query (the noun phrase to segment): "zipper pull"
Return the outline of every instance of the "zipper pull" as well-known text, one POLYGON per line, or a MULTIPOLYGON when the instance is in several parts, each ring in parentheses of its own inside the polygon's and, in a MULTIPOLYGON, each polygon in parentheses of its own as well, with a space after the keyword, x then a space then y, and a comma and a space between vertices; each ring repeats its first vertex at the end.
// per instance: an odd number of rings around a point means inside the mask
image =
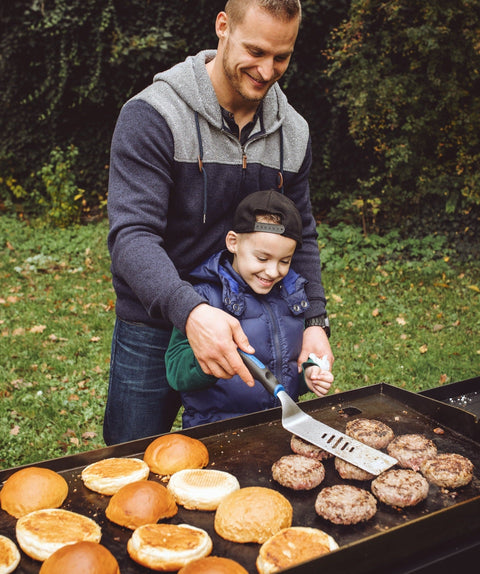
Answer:
POLYGON ((247 166, 247 156, 244 150, 242 150, 242 168, 245 170, 247 166))

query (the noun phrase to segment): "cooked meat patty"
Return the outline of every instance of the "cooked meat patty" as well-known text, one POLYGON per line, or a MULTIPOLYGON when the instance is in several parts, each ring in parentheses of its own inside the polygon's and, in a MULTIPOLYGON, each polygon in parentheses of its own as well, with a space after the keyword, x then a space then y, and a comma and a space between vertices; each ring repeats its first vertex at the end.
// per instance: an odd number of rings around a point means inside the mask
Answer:
POLYGON ((335 485, 330 487, 326 487, 321 490, 316 499, 315 505, 315 509, 318 515, 335 524, 349 525, 368 520, 374 516, 377 508, 376 504, 376 500, 370 492, 355 486, 347 485, 335 485))
POLYGON ((382 422, 374 419, 369 419, 359 418, 347 422, 345 434, 373 448, 377 449, 386 448, 389 443, 394 439, 394 432, 389 426, 382 422))
POLYGON ((363 481, 372 479, 376 476, 368 472, 353 464, 336 457, 334 463, 336 469, 338 473, 342 479, 363 481))
POLYGON ((427 480, 419 473, 409 469, 395 469, 384 472, 371 482, 371 488, 373 493, 379 500, 388 505, 400 507, 413 506, 426 498, 428 494, 429 488, 427 480))
POLYGON ((388 444, 387 448, 388 454, 397 459, 400 466, 408 469, 419 470, 423 462, 437 455, 437 448, 434 442, 423 435, 417 434, 404 434, 396 437, 388 444))
POLYGON ((318 460, 304 456, 305 455, 292 454, 283 456, 272 465, 272 477, 281 485, 294 490, 310 490, 320 484, 323 480, 325 476, 325 470, 323 464, 318 460))
POLYGON ((441 487, 452 489, 467 485, 473 478, 473 471, 474 467, 472 462, 467 458, 461 455, 454 453, 444 453, 426 461, 421 466, 421 472, 429 482, 441 487))
POLYGON ((319 447, 308 442, 295 435, 292 435, 291 442, 291 448, 294 453, 316 459, 322 460, 334 457, 332 454, 324 450, 319 447))

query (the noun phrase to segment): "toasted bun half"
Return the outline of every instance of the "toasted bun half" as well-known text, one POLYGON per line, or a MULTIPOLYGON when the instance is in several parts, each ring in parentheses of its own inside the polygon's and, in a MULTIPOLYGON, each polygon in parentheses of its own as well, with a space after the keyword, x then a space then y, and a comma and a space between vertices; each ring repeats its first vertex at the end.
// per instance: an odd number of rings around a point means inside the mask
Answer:
POLYGON ((257 569, 260 574, 272 574, 308 560, 311 560, 338 548, 338 545, 331 536, 319 529, 307 527, 290 527, 282 530, 274 535, 262 544, 256 562, 257 569))
POLYGON ((19 551, 15 543, 10 539, 0 534, 0 574, 9 574, 15 570, 18 565, 20 561, 21 556, 19 551))
POLYGON ((171 476, 167 487, 174 497, 178 504, 188 509, 212 511, 216 509, 221 501, 229 494, 240 488, 237 478, 228 472, 210 469, 185 469, 175 473, 171 476))
POLYGON ((179 571, 178 574, 248 574, 247 570, 237 562, 228 558, 213 556, 207 556, 207 557, 195 560, 190 562, 179 571))
POLYGON ((86 487, 96 492, 107 495, 112 495, 125 485, 135 481, 144 480, 148 478, 150 470, 148 466, 143 460, 136 458, 126 458, 108 458, 91 464, 84 468, 81 475, 83 481, 86 487))
POLYGON ((61 506, 68 494, 68 485, 65 479, 59 474, 47 468, 33 467, 28 467, 17 471, 6 480, 0 494, 1 508, 13 516, 18 518, 36 510, 50 508, 57 508, 61 506))
POLYGON ((77 513, 60 509, 45 509, 35 511, 20 518, 16 525, 16 535, 18 543, 23 551, 30 557, 40 561, 44 561, 60 548, 66 545, 85 540, 95 542, 100 542, 101 536, 101 528, 94 520, 77 513))
POLYGON ((209 456, 207 448, 201 441, 185 435, 174 433, 172 434, 162 435, 149 444, 144 454, 144 460, 150 468, 151 471, 162 476, 170 476, 176 472, 185 469, 196 469, 205 467, 209 461, 209 456))
POLYGON ((132 559, 143 566, 158 571, 177 571, 191 561, 209 555, 212 549, 212 540, 205 530, 185 524, 178 525, 164 524, 147 524, 136 529, 127 543, 127 550, 132 559))
POLYGON ((88 541, 82 541, 62 547, 53 553, 42 565, 38 574, 120 574, 118 562, 107 548, 97 543, 88 541))
POLYGON ((251 542, 262 543, 280 530, 291 526, 293 511, 291 504, 284 496, 275 490, 264 487, 246 487, 233 492, 220 502, 215 515, 214 524, 215 531, 223 538, 230 541, 244 543, 251 542))
POLYGON ((133 530, 144 524, 155 523, 159 520, 165 518, 169 518, 175 515, 178 510, 173 494, 168 491, 166 487, 156 482, 147 480, 142 480, 125 485, 117 493, 112 496, 106 509, 106 515, 109 520, 115 523, 133 530))

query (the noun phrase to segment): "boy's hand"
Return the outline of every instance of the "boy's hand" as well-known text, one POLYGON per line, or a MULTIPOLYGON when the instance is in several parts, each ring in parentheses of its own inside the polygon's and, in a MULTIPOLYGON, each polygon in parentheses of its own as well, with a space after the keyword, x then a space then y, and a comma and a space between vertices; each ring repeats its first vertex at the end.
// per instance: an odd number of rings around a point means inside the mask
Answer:
POLYGON ((307 367, 306 366, 304 374, 307 387, 318 396, 321 397, 325 396, 328 392, 334 379, 333 374, 327 370, 322 370, 319 366, 311 365, 307 367))

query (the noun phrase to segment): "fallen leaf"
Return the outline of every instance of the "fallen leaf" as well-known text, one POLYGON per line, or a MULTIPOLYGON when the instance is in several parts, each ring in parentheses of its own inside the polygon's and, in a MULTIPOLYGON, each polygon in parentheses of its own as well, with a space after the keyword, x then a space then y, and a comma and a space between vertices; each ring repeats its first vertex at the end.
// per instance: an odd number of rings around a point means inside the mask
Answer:
POLYGON ((428 350, 428 346, 425 344, 423 345, 419 348, 419 350, 421 354, 425 354, 428 350))
POLYGON ((71 437, 70 439, 70 443, 71 443, 78 447, 80 444, 80 442, 78 438, 76 437, 71 437))
POLYGON ((372 312, 372 316, 375 317, 379 315, 379 313, 380 313, 378 308, 375 308, 372 312))
POLYGON ((477 292, 480 292, 480 288, 476 285, 469 285, 468 288, 477 292))
POLYGON ((91 337, 90 342, 97 342, 101 340, 101 338, 97 336, 93 336, 95 337, 91 337))
POLYGON ((440 377, 439 381, 440 385, 442 385, 448 381, 448 376, 446 374, 442 374, 440 377))
POLYGON ((35 325, 37 326, 33 326, 30 330, 31 333, 41 333, 46 329, 46 325, 35 325))
POLYGON ((338 295, 334 294, 330 294, 331 298, 337 303, 342 303, 343 301, 342 297, 338 295))
POLYGON ((19 425, 15 425, 10 431, 10 434, 14 436, 18 435, 20 430, 20 429, 19 425))
POLYGON ((433 327, 433 332, 438 332, 444 329, 444 325, 440 324, 435 324, 433 327))
POLYGON ((399 325, 404 325, 406 324, 406 320, 402 317, 398 317, 397 316, 396 321, 399 325))
POLYGON ((85 439, 91 439, 97 436, 97 433, 96 433, 92 431, 87 431, 82 434, 82 438, 85 439))

